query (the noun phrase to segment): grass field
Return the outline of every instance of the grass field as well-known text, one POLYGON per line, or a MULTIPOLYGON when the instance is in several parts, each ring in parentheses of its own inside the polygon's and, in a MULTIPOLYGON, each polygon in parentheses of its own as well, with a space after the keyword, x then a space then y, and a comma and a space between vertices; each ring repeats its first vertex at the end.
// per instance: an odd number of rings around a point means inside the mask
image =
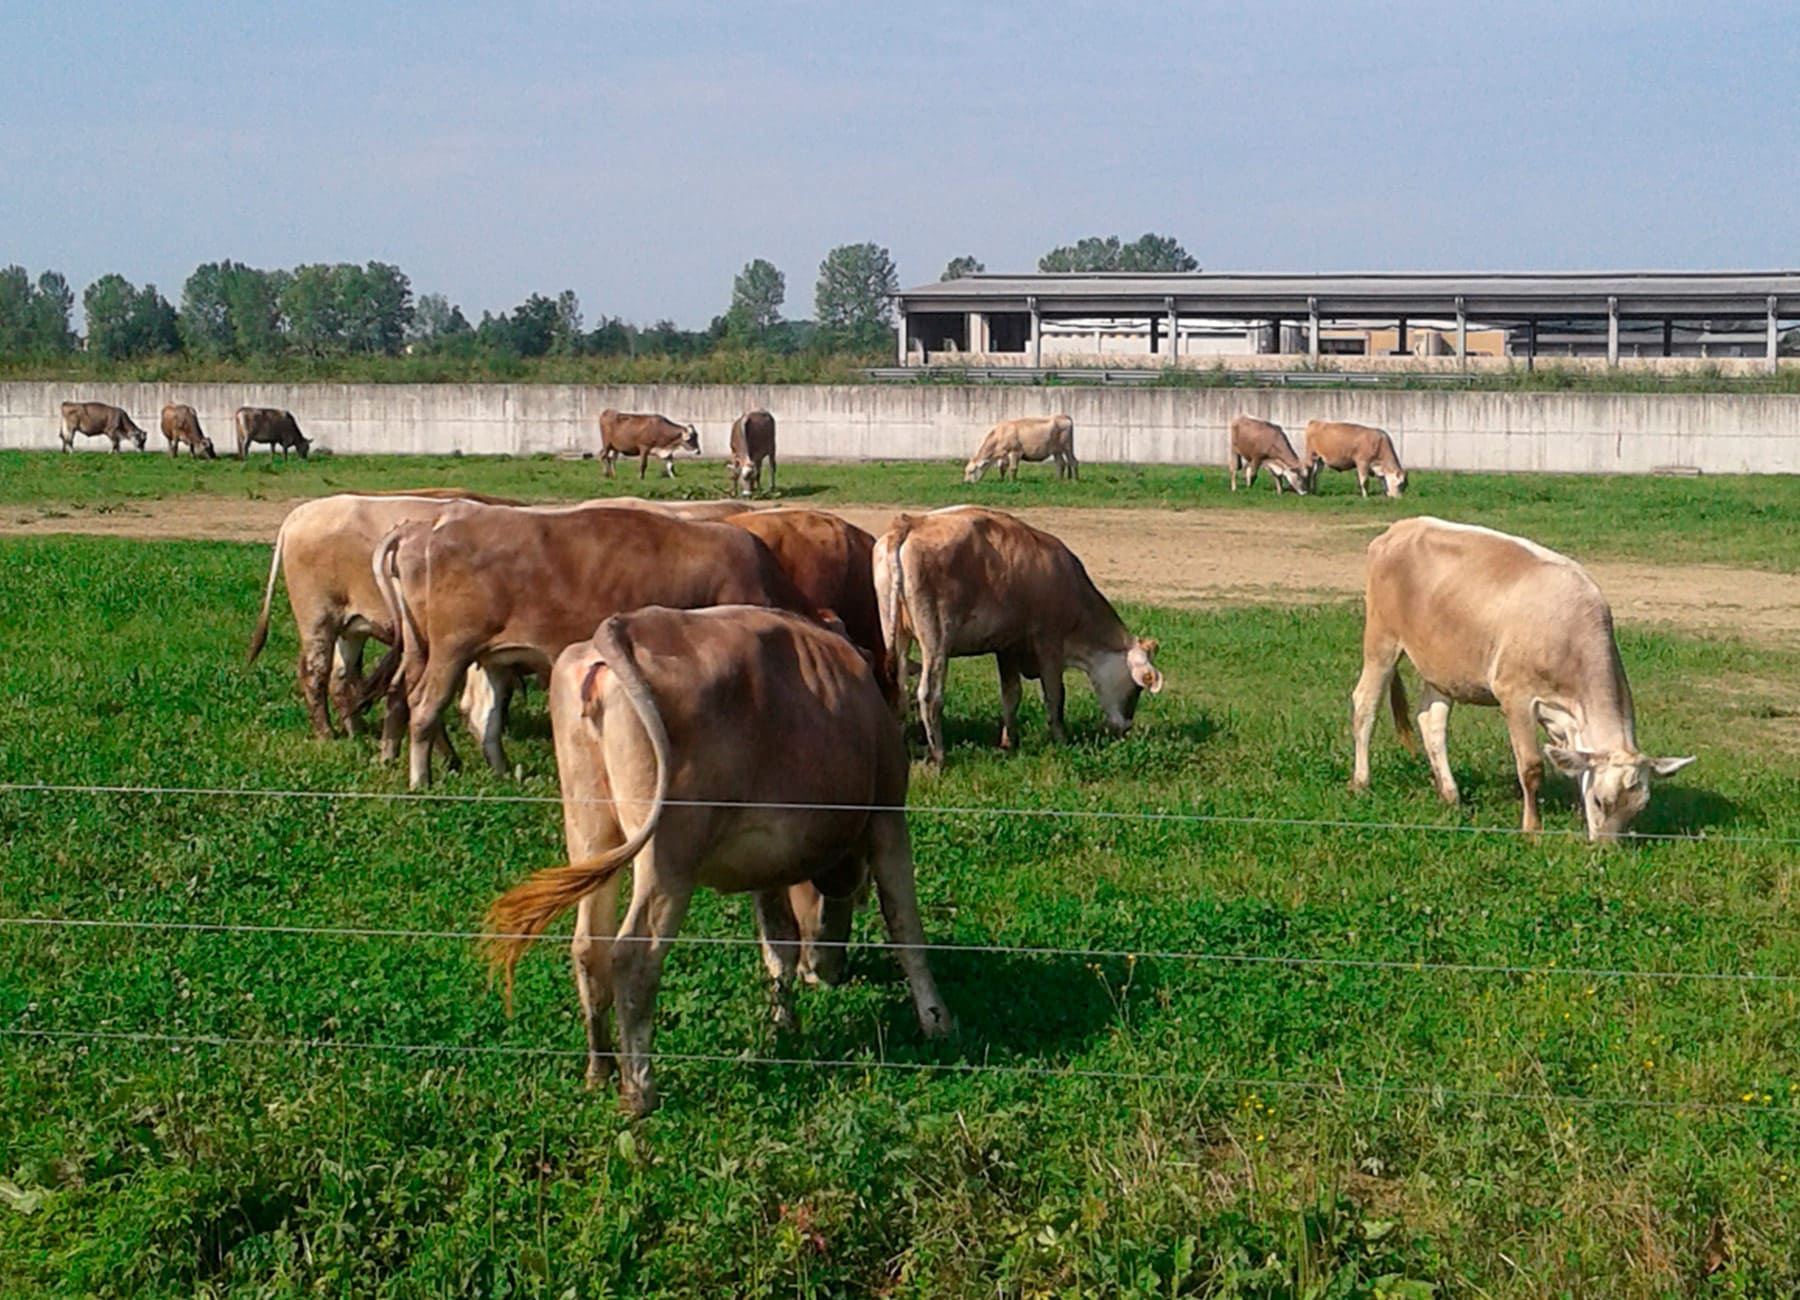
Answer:
MULTIPOLYGON (((1080 482, 1059 482, 1047 467, 1026 466, 1019 482, 962 484, 959 464, 894 460, 874 463, 789 462, 781 467, 779 499, 787 504, 823 506, 876 502, 931 507, 969 501, 1009 509, 1037 506, 1256 511, 1366 521, 1374 528, 1403 515, 1429 513, 1517 532, 1586 559, 1614 558, 1725 564, 1783 572, 1800 571, 1800 476, 1667 477, 1416 473, 1403 500, 1359 499, 1353 475, 1323 473, 1318 496, 1275 495, 1264 475, 1254 491, 1228 492, 1223 468, 1084 465, 1080 482)), ((677 480, 637 479, 634 471, 606 481, 595 462, 499 457, 323 457, 308 461, 202 462, 158 456, 0 452, 0 520, 53 518, 72 510, 102 511, 190 495, 278 500, 341 491, 455 485, 528 500, 578 499, 615 493, 681 497, 724 496, 727 476, 720 461, 683 462, 677 480)))
MULTIPOLYGON (((740 946, 678 947, 658 1002, 658 1051, 735 1058, 662 1064, 663 1111, 637 1127, 581 1088, 576 1000, 560 943, 527 959, 510 1020, 468 940, 0 926, 0 1028, 52 1035, 0 1037, 0 1293, 8 1295, 1231 1295, 1297 1297, 1787 1295, 1800 1288, 1800 940, 1792 921, 1794 846, 1740 841, 1800 837, 1800 653, 1623 628, 1645 749, 1701 759, 1658 793, 1639 830, 1714 838, 1594 849, 1570 837, 1458 832, 1515 827, 1519 807, 1501 725, 1492 711, 1460 710, 1451 737, 1463 808, 1435 804, 1423 764, 1380 736, 1371 795, 1348 797, 1347 691, 1358 669, 1358 610, 1345 605, 1196 613, 1127 609, 1134 630, 1161 638, 1168 683, 1126 741, 1103 741, 1087 686, 1070 681, 1073 746, 1051 749, 1029 693, 1021 755, 996 754, 997 694, 988 662, 953 666, 946 771, 915 770, 913 828, 927 935, 936 943, 1386 962, 1391 966, 1289 965, 1181 958, 944 951, 932 963, 960 1030, 947 1046, 920 1040, 891 958, 859 949, 847 986, 803 995, 801 1034, 775 1038, 756 954, 740 946), (1019 817, 1016 807, 1429 824, 1440 830, 1019 817), (1789 980, 1658 979, 1600 971, 1789 972, 1789 980), (56 1037, 73 1032, 255 1040, 218 1045, 56 1037), (757 1063, 771 1057, 853 1062, 845 1068, 757 1063)), ((0 781, 401 792, 365 742, 313 743, 291 679, 291 623, 251 670, 241 654, 267 565, 267 547, 50 537, 0 539, 0 781)), ((0 792, 0 916, 471 931, 496 892, 562 852, 554 804, 332 801, 0 792)), ((593 467, 533 462, 317 463, 270 471, 28 458, 0 462, 0 493, 94 504, 184 488, 291 495, 354 482, 458 480, 538 497, 591 491, 593 467)), ((1783 482, 1486 480, 1499 509, 1589 530, 1666 510, 1679 538, 1746 562, 1786 568, 1783 482)), ((522 784, 466 767, 440 793, 555 796, 543 697, 533 693, 513 728, 522 784)), ((939 467, 793 467, 792 483, 848 500, 893 482, 914 501, 962 496, 939 467)), ((1076 488, 1085 504, 1122 504, 1133 481, 1175 498, 1194 475, 1096 473, 1076 488)), ((683 933, 748 938, 746 900, 701 897, 683 933)), ((1420 480, 1419 508, 1473 489, 1449 476, 1420 480)), ((1566 782, 1546 805, 1554 832, 1578 827, 1566 782)), ((1339 493, 1298 508, 1362 510, 1339 493)), ((1216 471, 1194 498, 1224 508, 1216 471)))

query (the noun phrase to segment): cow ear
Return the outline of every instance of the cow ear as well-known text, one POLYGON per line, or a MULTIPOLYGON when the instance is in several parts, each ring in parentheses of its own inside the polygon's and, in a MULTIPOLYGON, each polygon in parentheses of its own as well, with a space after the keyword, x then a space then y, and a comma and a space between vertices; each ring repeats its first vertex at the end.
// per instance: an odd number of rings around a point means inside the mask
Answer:
POLYGON ((1153 694, 1161 693, 1164 683, 1163 674, 1156 668, 1150 657, 1154 650, 1155 642, 1140 642, 1127 657, 1133 681, 1141 688, 1153 694))
POLYGON ((1669 776, 1695 761, 1696 756, 1666 757, 1646 760, 1650 771, 1655 775, 1659 777, 1669 776))
POLYGON ((603 685, 599 675, 608 667, 603 660, 596 658, 591 663, 583 678, 580 694, 583 714, 591 718, 595 716, 603 685))
POLYGON ((1578 778, 1593 766, 1593 755, 1587 752, 1557 745, 1547 745, 1542 749, 1546 758, 1556 770, 1571 778, 1578 778))
POLYGON ((1560 705, 1538 698, 1533 698, 1533 714, 1550 735, 1553 741, 1559 743, 1576 735, 1578 731, 1578 723, 1574 714, 1560 705))

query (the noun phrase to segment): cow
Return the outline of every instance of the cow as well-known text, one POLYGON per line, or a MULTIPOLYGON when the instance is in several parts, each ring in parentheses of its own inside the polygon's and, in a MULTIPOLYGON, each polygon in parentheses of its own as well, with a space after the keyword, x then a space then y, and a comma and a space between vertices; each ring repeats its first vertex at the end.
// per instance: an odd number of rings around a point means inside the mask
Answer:
POLYGON ((1277 495, 1282 492, 1284 483, 1299 495, 1307 495, 1310 485, 1307 470, 1279 425, 1244 415, 1232 419, 1229 429, 1228 465, 1232 492, 1238 489, 1238 473, 1243 470, 1245 488, 1253 486, 1258 470, 1265 465, 1269 466, 1277 495))
POLYGON ((1060 478, 1079 479, 1078 465, 1074 449, 1074 425, 1067 413, 1047 417, 1026 417, 1004 420, 994 425, 985 436, 964 469, 964 482, 970 484, 979 482, 989 467, 998 464, 1002 481, 1010 473, 1016 482, 1019 461, 1039 462, 1054 458, 1060 478))
MULTIPOLYGON (((557 655, 614 613, 655 604, 688 609, 720 604, 766 605, 814 613, 764 544, 744 529, 719 523, 689 522, 658 511, 589 505, 521 510, 466 504, 445 511, 436 521, 404 523, 385 536, 373 554, 374 576, 400 640, 363 688, 365 700, 389 688, 397 671, 407 693, 409 712, 409 783, 415 789, 430 785, 430 744, 441 737, 443 711, 470 665, 549 673, 557 655)), ((481 748, 495 771, 508 771, 501 740, 505 701, 489 715, 481 748)))
POLYGON ((614 478, 616 461, 621 454, 640 458, 640 479, 645 477, 648 461, 653 455, 662 458, 666 477, 674 478, 673 460, 677 452, 685 450, 697 456, 700 452, 699 434, 693 425, 680 425, 658 414, 625 414, 609 408, 599 415, 602 446, 600 457, 604 465, 606 478, 614 478))
POLYGON ((162 433, 168 441, 168 450, 172 459, 176 458, 180 446, 185 445, 189 448, 191 456, 216 460, 216 451, 210 438, 205 435, 194 408, 184 404, 167 404, 162 408, 160 425, 162 433))
MULTIPOLYGON (((814 884, 827 898, 847 898, 866 875, 872 878, 921 1029, 928 1037, 948 1033, 952 1023, 926 963, 905 809, 909 772, 905 746, 867 664, 842 637, 790 614, 740 606, 691 611, 655 608, 605 618, 593 635, 562 650, 551 675, 550 702, 570 865, 538 872, 496 900, 487 916, 487 953, 511 995, 513 967, 559 912, 578 907, 572 950, 587 1039, 586 1078, 590 1088, 603 1084, 615 1056, 608 1014, 617 1006, 620 1097, 626 1111, 642 1117, 658 1105, 651 1059, 654 999, 665 957, 697 888, 752 893, 779 1028, 794 1029, 793 985, 806 932, 788 900, 789 887, 814 884), (619 871, 634 863, 631 903, 614 938, 619 871)), ((841 910, 830 933, 847 936, 849 913, 841 910)))
POLYGON ((1407 486, 1407 477, 1388 434, 1383 430, 1359 424, 1309 420, 1304 431, 1304 458, 1308 485, 1315 490, 1318 471, 1321 465, 1337 471, 1355 470, 1362 497, 1368 497, 1367 481, 1371 471, 1382 479, 1388 498, 1400 497, 1407 486))
POLYGON ((261 443, 270 445, 272 460, 276 449, 280 449, 285 460, 290 449, 297 450, 302 460, 308 458, 311 442, 302 434, 291 412, 279 409, 243 406, 237 409, 234 416, 239 460, 246 460, 250 445, 261 443))
POLYGON ((122 440, 129 438, 140 452, 144 449, 147 435, 122 408, 105 403, 89 401, 85 402, 62 402, 61 407, 62 427, 59 435, 63 452, 72 451, 76 435, 108 438, 114 453, 119 451, 122 440))
POLYGON ((1588 839, 1594 841, 1623 834, 1649 801, 1651 776, 1669 776, 1694 758, 1647 758, 1637 748, 1632 698, 1615 641, 1610 608, 1595 584, 1577 562, 1520 537, 1424 516, 1397 522, 1368 546, 1363 667, 1353 695, 1354 762, 1352 788, 1360 791, 1369 785, 1369 747, 1382 692, 1387 689, 1397 733, 1410 750, 1417 746, 1397 662, 1404 653, 1424 681, 1416 720, 1438 793, 1448 803, 1459 799, 1447 752, 1447 721, 1454 702, 1497 706, 1505 717, 1523 797, 1523 831, 1541 830, 1538 799, 1545 759, 1578 782, 1588 839), (1551 740, 1539 755, 1537 735, 1540 725, 1551 740))
MULTIPOLYGON (((359 703, 363 648, 369 638, 393 645, 394 632, 369 566, 375 545, 393 528, 408 521, 435 519, 452 500, 472 500, 492 505, 515 504, 502 499, 455 489, 431 488, 402 493, 345 493, 301 503, 288 513, 276 535, 262 606, 248 649, 248 662, 255 662, 267 639, 272 599, 278 578, 284 577, 299 639, 298 681, 314 733, 322 740, 334 736, 328 697, 347 735, 358 733, 364 701, 359 703)), ((391 710, 384 729, 384 747, 393 751, 404 716, 391 710)))
POLYGON ((872 556, 875 539, 868 533, 833 514, 812 509, 784 508, 741 513, 726 521, 758 536, 813 609, 830 610, 839 617, 850 640, 872 660, 878 681, 891 702, 899 701, 888 665, 872 574, 872 556))
POLYGON ((758 409, 740 416, 733 424, 730 435, 730 474, 734 490, 747 499, 760 488, 761 467, 764 460, 768 462, 770 491, 774 493, 776 482, 776 424, 773 416, 765 410, 758 409))
POLYGON ((1064 741, 1064 667, 1080 668, 1089 677, 1109 730, 1120 735, 1130 730, 1141 691, 1160 692, 1165 680, 1154 664, 1157 642, 1134 637, 1094 585, 1080 561, 1060 540, 1002 512, 958 505, 918 516, 899 514, 874 549, 872 568, 889 664, 903 703, 910 641, 919 642, 922 665, 917 697, 931 763, 941 766, 944 755, 942 724, 943 688, 948 658, 993 653, 997 660, 1002 701, 1001 748, 1012 751, 1017 746, 1017 711, 1023 677, 1040 679, 1052 739, 1064 741))

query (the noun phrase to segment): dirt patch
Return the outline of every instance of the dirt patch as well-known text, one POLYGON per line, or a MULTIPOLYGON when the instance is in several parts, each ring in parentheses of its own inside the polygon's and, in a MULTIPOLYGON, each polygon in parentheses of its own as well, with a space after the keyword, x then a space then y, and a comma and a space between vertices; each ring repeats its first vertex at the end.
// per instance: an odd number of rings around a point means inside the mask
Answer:
MULTIPOLYGON (((1083 560, 1101 589, 1121 600, 1190 608, 1250 604, 1300 604, 1356 597, 1362 592, 1363 548, 1381 528, 1358 522, 1219 511, 1166 512, 1131 508, 1045 508, 1020 511, 1022 517, 1064 539, 1083 560)), ((1713 565, 1675 565, 1598 561, 1585 565, 1611 601, 1620 622, 1655 623, 1774 641, 1800 633, 1800 576, 1713 565)), ((0 507, 0 534, 67 534, 269 542, 295 500, 258 500, 189 496, 88 508, 0 507)), ((897 506, 844 506, 836 512, 873 533, 884 531, 897 506)))

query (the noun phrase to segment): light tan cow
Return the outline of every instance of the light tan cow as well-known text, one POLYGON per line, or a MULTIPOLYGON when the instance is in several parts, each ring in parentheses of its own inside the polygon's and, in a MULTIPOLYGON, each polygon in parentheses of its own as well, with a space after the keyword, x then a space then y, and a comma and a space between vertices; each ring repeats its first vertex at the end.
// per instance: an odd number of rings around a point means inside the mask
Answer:
POLYGON ((1237 491, 1239 470, 1244 470, 1244 487, 1251 487, 1260 468, 1265 465, 1269 466, 1277 495, 1281 493, 1284 483, 1299 495, 1306 495, 1310 488, 1308 472, 1281 427, 1272 423, 1244 415, 1232 419, 1229 429, 1228 465, 1232 491, 1237 491))
POLYGON ((959 505, 918 516, 901 514, 874 547, 873 572, 885 643, 901 697, 906 691, 906 657, 912 639, 920 644, 922 668, 917 697, 931 762, 941 765, 943 688, 948 658, 994 654, 998 663, 1003 711, 1001 747, 1014 749, 1022 677, 1040 679, 1052 739, 1064 740, 1064 670, 1072 667, 1086 672, 1110 732, 1121 735, 1130 730, 1141 691, 1161 692, 1164 677, 1153 663, 1157 642, 1135 638, 1092 582, 1080 560, 1058 539, 1002 512, 959 505))
POLYGON ((1072 420, 1066 413, 1047 417, 1024 417, 1000 421, 990 429, 965 467, 964 481, 971 484, 980 481, 989 467, 998 464, 1002 481, 1010 474, 1016 482, 1019 461, 1040 462, 1054 458, 1060 478, 1079 479, 1078 465, 1074 449, 1074 429, 1072 420))
POLYGON ((1388 434, 1383 430, 1359 424, 1309 420, 1304 431, 1304 456, 1309 486, 1316 490, 1317 473, 1321 465, 1336 471, 1355 470, 1362 497, 1367 497, 1367 481, 1371 471, 1382 479, 1387 497, 1400 497, 1407 486, 1407 477, 1388 434))
MULTIPOLYGON (((662 965, 696 888, 753 893, 780 1026, 795 1027, 792 989, 805 934, 787 899, 790 886, 815 885, 829 898, 846 899, 870 875, 924 1034, 939 1035, 952 1026, 925 959, 905 808, 909 772, 905 746, 866 663, 844 639, 803 619, 767 609, 732 607, 689 612, 658 608, 607 618, 590 639, 564 649, 553 670, 550 699, 570 865, 541 871, 497 900, 488 917, 490 957, 510 988, 514 965, 557 914, 578 906, 572 954, 587 1034, 589 1085, 603 1082, 614 1058, 609 1012, 618 1009, 620 1088, 626 1110, 645 1115, 658 1104, 651 1061, 653 1005, 662 965), (614 939, 619 871, 634 863, 631 905, 614 939)), ((847 909, 830 932, 848 935, 847 909)))
POLYGON ((772 493, 776 484, 776 426, 774 418, 768 411, 758 409, 739 417, 733 424, 730 436, 730 473, 734 489, 746 499, 759 489, 762 464, 766 459, 769 469, 769 486, 772 493))
POLYGON ((216 460, 216 451, 210 438, 205 435, 194 408, 184 404, 166 404, 161 411, 160 428, 168 443, 168 450, 172 459, 176 457, 180 446, 185 445, 189 448, 191 456, 216 460))
POLYGON ((140 452, 144 447, 148 436, 122 408, 104 403, 90 402, 63 402, 60 409, 62 421, 60 436, 63 451, 71 452, 77 435, 108 438, 114 453, 119 452, 121 440, 130 439, 140 452))
MULTIPOLYGON (((613 614, 652 605, 691 609, 719 604, 758 604, 814 613, 761 541, 740 527, 682 520, 658 511, 589 505, 522 510, 462 503, 429 522, 404 523, 375 547, 372 568, 393 625, 400 630, 399 653, 390 652, 364 688, 364 699, 389 688, 397 671, 409 703, 409 782, 416 789, 430 784, 430 745, 441 738, 443 713, 469 666, 548 674, 558 654, 613 614)), ((501 740, 503 709, 491 711, 483 738, 483 753, 496 771, 508 771, 501 740)))
POLYGON ((1595 583, 1575 561, 1524 539, 1481 528, 1421 516, 1396 523, 1369 545, 1362 673, 1353 694, 1354 790, 1369 784, 1369 745, 1382 692, 1387 689, 1397 731, 1410 749, 1415 741, 1396 661, 1404 653, 1424 681, 1416 720, 1438 792, 1449 803, 1459 798, 1447 755, 1447 721, 1454 702, 1499 706, 1506 721, 1524 801, 1523 830, 1539 831, 1538 793, 1544 768, 1536 739, 1540 725, 1551 738, 1542 755, 1579 784, 1589 840, 1622 835, 1649 801, 1651 775, 1666 776, 1693 762, 1692 758, 1647 758, 1637 748, 1632 697, 1616 646, 1610 609, 1595 583))
MULTIPOLYGON (((266 642, 276 579, 284 577, 299 639, 298 682, 314 732, 322 740, 334 735, 328 697, 347 733, 357 734, 366 702, 360 703, 363 647, 370 638, 391 645, 395 636, 370 568, 371 554, 382 537, 403 522, 435 519, 449 503, 466 499, 498 506, 515 503, 458 489, 430 488, 401 493, 343 493, 302 503, 287 514, 276 536, 261 610, 249 645, 248 660, 254 662, 266 642)), ((394 746, 405 717, 389 713, 387 745, 394 746)))
POLYGON ((693 425, 681 425, 658 414, 624 413, 608 408, 598 418, 602 443, 600 458, 607 478, 614 477, 616 460, 622 455, 640 458, 640 479, 645 477, 648 461, 653 455, 662 458, 666 477, 674 478, 673 460, 676 454, 684 450, 698 456, 701 451, 698 432, 693 425))

